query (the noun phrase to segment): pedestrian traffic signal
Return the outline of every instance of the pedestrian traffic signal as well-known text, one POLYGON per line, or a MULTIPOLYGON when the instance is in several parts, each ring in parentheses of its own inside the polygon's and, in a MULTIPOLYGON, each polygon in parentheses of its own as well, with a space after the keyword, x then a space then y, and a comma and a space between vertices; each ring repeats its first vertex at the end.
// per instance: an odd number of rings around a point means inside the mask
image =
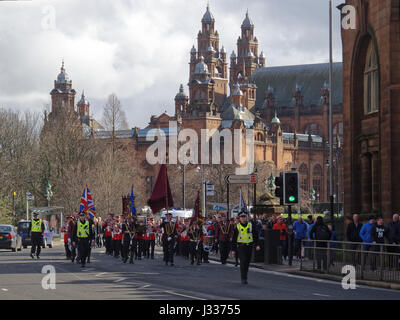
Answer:
POLYGON ((275 184, 276 188, 275 191, 275 196, 279 198, 280 198, 280 205, 283 205, 283 175, 284 174, 280 173, 280 177, 276 177, 275 180, 275 184))
POLYGON ((297 172, 287 172, 285 173, 284 174, 284 183, 283 181, 284 186, 283 191, 284 205, 294 205, 299 204, 299 173, 297 172))

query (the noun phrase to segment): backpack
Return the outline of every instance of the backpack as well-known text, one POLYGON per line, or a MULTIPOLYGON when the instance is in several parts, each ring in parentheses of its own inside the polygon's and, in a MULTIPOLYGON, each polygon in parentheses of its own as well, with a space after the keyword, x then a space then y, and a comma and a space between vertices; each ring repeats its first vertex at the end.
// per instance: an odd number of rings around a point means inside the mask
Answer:
POLYGON ((330 240, 330 235, 328 227, 325 225, 324 225, 317 227, 316 234, 317 241, 318 240, 330 240))

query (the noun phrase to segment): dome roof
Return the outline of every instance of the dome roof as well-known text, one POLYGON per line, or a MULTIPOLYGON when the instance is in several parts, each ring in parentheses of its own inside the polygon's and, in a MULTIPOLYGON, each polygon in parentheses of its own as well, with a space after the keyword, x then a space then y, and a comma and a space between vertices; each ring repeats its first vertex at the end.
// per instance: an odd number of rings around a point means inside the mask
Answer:
POLYGON ((64 65, 64 60, 62 63, 61 70, 58 76, 57 77, 57 83, 66 83, 70 81, 68 74, 65 72, 64 65))
POLYGON ((244 20, 243 19, 242 27, 246 27, 249 28, 253 26, 254 26, 254 25, 251 19, 249 18, 248 11, 246 12, 246 16, 244 20))
POLYGON ((250 50, 247 55, 247 57, 254 57, 254 55, 252 51, 250 50))
POLYGON ((183 84, 181 84, 179 90, 179 91, 176 96, 175 98, 182 98, 186 99, 187 97, 186 92, 185 94, 183 84))
POLYGON ((84 91, 83 92, 81 98, 77 104, 80 105, 88 105, 89 103, 87 99, 85 98, 84 91))
POLYGON ((196 64, 195 69, 195 74, 208 74, 208 67, 204 62, 204 58, 202 55, 200 58, 200 62, 196 64))
POLYGON ((214 48, 210 45, 208 48, 208 52, 215 52, 214 48))
POLYGON ((275 110, 275 115, 273 119, 271 120, 271 124, 280 124, 280 121, 278 117, 277 118, 277 114, 275 110))
POLYGON ((215 21, 214 20, 214 18, 212 14, 209 9, 209 5, 207 5, 207 8, 205 14, 203 16, 202 21, 209 22, 215 21))
POLYGON ((230 57, 232 58, 236 58, 236 55, 234 50, 233 50, 230 57))
POLYGON ((243 96, 243 92, 242 92, 238 83, 237 82, 234 86, 234 89, 232 95, 235 96, 243 96))

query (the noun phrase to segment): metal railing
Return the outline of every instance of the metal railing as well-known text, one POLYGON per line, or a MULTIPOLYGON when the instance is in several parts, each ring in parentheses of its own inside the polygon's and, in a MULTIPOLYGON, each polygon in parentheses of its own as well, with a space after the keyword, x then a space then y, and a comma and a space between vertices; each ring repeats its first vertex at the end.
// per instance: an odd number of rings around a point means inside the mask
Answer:
POLYGON ((302 240, 301 246, 304 250, 300 249, 300 271, 307 271, 338 275, 342 275, 342 268, 347 265, 355 266, 357 279, 381 281, 394 282, 400 282, 400 245, 378 244, 368 244, 351 242, 335 241, 313 240, 302 240))

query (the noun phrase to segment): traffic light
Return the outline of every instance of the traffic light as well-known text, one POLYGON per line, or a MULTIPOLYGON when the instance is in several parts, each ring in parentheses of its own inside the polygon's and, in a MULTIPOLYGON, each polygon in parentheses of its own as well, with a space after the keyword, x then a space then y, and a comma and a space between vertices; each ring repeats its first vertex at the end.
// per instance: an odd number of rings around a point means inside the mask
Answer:
POLYGON ((299 204, 300 200, 299 199, 299 173, 297 172, 285 172, 284 175, 284 183, 283 181, 284 186, 283 191, 284 205, 295 205, 299 204))
POLYGON ((280 173, 280 177, 276 177, 275 180, 275 184, 276 188, 275 191, 275 196, 279 198, 280 198, 280 205, 283 205, 283 175, 284 174, 280 173))

